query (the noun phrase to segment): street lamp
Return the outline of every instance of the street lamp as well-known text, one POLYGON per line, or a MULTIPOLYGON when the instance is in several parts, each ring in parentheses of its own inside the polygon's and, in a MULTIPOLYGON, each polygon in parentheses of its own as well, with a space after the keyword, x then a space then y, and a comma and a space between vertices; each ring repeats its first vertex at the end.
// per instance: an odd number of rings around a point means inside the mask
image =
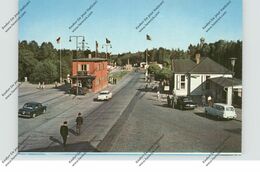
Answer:
POLYGON ((108 61, 108 48, 112 48, 112 47, 111 43, 106 43, 102 45, 102 48, 104 48, 105 46, 106 50, 106 58, 108 61))
MULTIPOLYGON (((72 38, 75 38, 76 40, 76 54, 77 56, 77 52, 80 47, 79 46, 79 38, 83 39, 82 40, 83 45, 85 41, 85 37, 83 36, 70 36, 69 38, 69 42, 72 42, 72 38)), ((78 59, 77 61, 77 65, 76 63, 77 67, 76 75, 77 81, 76 82, 77 86, 76 95, 78 95, 78 59)), ((79 58, 77 57, 76 57, 77 59, 79 58)))
POLYGON ((234 76, 235 74, 234 69, 237 58, 230 58, 232 69, 232 92, 231 105, 232 105, 234 91, 234 87, 233 89, 234 85, 234 76))

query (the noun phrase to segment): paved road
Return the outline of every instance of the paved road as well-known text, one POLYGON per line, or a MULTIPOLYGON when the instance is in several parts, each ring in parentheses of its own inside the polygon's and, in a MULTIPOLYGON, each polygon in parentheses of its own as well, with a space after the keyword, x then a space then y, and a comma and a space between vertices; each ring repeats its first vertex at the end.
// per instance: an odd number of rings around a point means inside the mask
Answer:
POLYGON ((138 73, 131 73, 125 77, 115 86, 109 86, 108 89, 112 91, 114 95, 112 100, 105 102, 96 102, 92 100, 97 96, 93 93, 89 94, 86 96, 80 96, 76 97, 67 95, 60 91, 53 89, 48 89, 31 94, 27 93, 27 96, 23 96, 22 91, 24 90, 20 90, 21 96, 19 98, 19 108, 27 101, 36 101, 44 103, 48 107, 47 113, 32 119, 19 118, 19 142, 22 142, 26 138, 28 138, 25 143, 26 147, 24 150, 42 151, 63 151, 60 144, 59 128, 63 121, 65 120, 69 122, 70 134, 68 141, 69 146, 66 149, 66 151, 74 151, 81 150, 90 151, 92 150, 97 151, 96 146, 102 141, 106 134, 118 119, 131 100, 134 95, 132 94, 136 91, 139 84, 140 74, 138 73), (84 124, 82 134, 81 136, 75 136, 75 119, 78 112, 82 112, 84 119, 84 124))
POLYGON ((96 95, 92 93, 85 96, 77 97, 66 95, 61 91, 49 89, 32 93, 20 94, 24 96, 19 97, 19 106, 29 100, 39 101, 48 104, 48 110, 46 114, 39 116, 34 119, 27 119, 19 118, 19 142, 27 138, 24 151, 71 151, 76 152, 80 151, 129 152, 146 152, 159 138, 159 152, 213 152, 227 138, 224 144, 223 152, 241 152, 241 122, 237 121, 223 121, 208 117, 199 111, 181 111, 165 107, 165 102, 157 102, 155 93, 143 91, 144 85, 143 74, 139 73, 130 73, 115 86, 108 86, 114 95, 112 100, 105 102, 94 102, 93 99, 96 95), (61 138, 59 135, 59 130, 60 124, 65 120, 69 121, 70 134, 68 141, 68 145, 65 149, 61 145, 61 138), (83 113, 84 121, 81 136, 75 136, 75 119, 76 115, 79 111, 83 113))
POLYGON ((200 111, 195 110, 193 111, 182 111, 166 107, 166 102, 160 102, 156 100, 156 93, 141 93, 136 100, 131 113, 124 125, 119 130, 115 130, 110 135, 114 134, 114 138, 106 148, 106 151, 117 152, 132 152, 136 151, 141 152, 146 152, 158 139, 160 147, 157 150, 157 152, 176 152, 180 153, 185 152, 185 153, 189 152, 193 153, 200 152, 217 152, 218 148, 223 146, 222 152, 241 152, 241 122, 233 120, 232 121, 220 120, 206 116, 200 111))

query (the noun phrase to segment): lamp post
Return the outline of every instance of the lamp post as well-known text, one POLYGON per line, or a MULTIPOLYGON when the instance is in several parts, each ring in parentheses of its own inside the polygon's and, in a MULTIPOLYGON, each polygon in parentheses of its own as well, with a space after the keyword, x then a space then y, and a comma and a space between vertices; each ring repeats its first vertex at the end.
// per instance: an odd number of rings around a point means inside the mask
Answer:
MULTIPOLYGON (((72 38, 75 38, 76 40, 76 56, 77 56, 78 52, 77 54, 78 49, 80 49, 79 44, 79 40, 81 37, 82 41, 82 43, 83 45, 85 41, 85 37, 83 36, 70 36, 69 38, 69 42, 72 42, 72 38)), ((76 74, 76 78, 77 78, 76 82, 77 86, 76 89, 77 87, 76 94, 77 96, 78 94, 78 57, 75 58, 77 58, 77 62, 76 66, 77 64, 76 70, 77 68, 76 74)))
POLYGON ((234 87, 234 76, 235 72, 234 74, 234 69, 237 58, 230 58, 232 69, 232 91, 231 102, 231 106, 233 101, 234 87))
POLYGON ((102 48, 104 48, 105 46, 106 50, 106 58, 108 61, 108 48, 112 48, 112 47, 111 43, 106 43, 102 45, 102 48))

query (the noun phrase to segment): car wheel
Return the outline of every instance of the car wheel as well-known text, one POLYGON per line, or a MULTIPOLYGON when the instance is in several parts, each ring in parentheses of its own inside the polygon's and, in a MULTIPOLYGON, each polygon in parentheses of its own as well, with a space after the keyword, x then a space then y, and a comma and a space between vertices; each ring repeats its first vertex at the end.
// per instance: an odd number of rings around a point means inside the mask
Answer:
POLYGON ((32 116, 32 118, 35 118, 36 116, 35 112, 32 116))

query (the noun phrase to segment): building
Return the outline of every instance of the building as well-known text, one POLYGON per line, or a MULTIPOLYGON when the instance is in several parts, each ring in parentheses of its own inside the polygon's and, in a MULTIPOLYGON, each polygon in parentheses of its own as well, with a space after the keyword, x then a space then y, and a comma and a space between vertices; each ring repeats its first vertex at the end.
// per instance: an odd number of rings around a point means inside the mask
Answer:
POLYGON ((232 104, 232 86, 235 93, 236 92, 240 92, 240 95, 242 95, 242 83, 237 79, 232 80, 233 73, 229 70, 211 59, 207 57, 201 58, 199 54, 197 54, 194 62, 191 58, 179 59, 174 59, 172 63, 173 67, 173 90, 177 96, 187 96, 187 95, 191 96, 199 103, 202 95, 209 96, 213 97, 214 101, 223 103, 232 104))
POLYGON ((73 59, 72 64, 72 73, 71 77, 73 85, 77 85, 81 87, 85 87, 89 89, 89 91, 97 92, 101 90, 106 87, 107 87, 108 83, 108 81, 107 60, 106 59, 98 58, 82 58, 78 59, 73 59))

